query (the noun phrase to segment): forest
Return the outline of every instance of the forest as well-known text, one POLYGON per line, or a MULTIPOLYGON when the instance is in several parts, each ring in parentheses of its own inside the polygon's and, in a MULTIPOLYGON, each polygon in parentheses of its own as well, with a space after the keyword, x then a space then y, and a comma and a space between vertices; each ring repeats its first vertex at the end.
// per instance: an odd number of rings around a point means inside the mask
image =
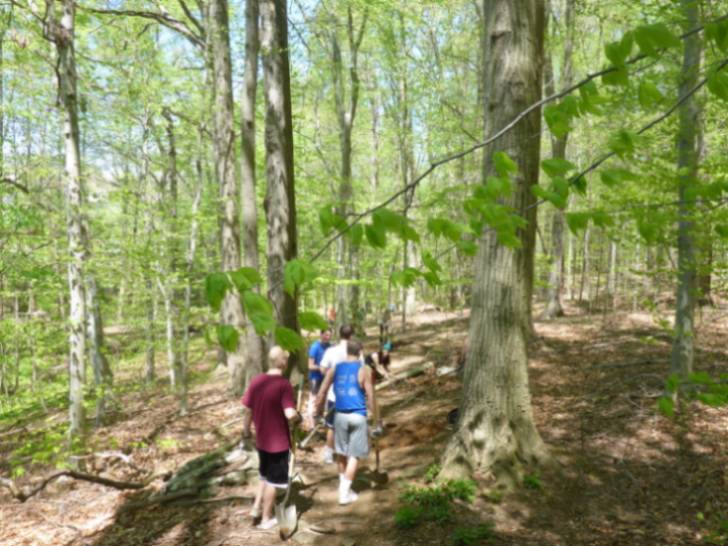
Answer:
POLYGON ((0 0, 0 544, 65 546, 294 544, 595 545, 728 545, 728 323, 728 0, 0 0), (344 503, 334 466, 321 461, 329 441, 314 411, 313 348, 329 332, 346 347, 348 326, 365 353, 392 359, 367 393, 371 437, 344 503), (256 526, 257 489, 271 483, 246 437, 253 379, 278 372, 287 378, 304 422, 290 427, 290 468, 276 507, 294 512, 291 528, 256 526), (289 355, 278 367, 277 346, 289 355))

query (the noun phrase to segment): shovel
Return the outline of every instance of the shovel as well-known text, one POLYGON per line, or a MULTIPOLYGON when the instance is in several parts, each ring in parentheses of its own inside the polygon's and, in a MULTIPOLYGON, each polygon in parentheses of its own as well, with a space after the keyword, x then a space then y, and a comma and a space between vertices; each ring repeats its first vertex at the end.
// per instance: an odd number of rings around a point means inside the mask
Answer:
MULTIPOLYGON (((293 470, 295 463, 296 447, 296 443, 292 433, 290 441, 291 447, 291 453, 288 472, 288 482, 286 492, 282 502, 275 506, 275 516, 278 523, 280 540, 286 540, 295 532, 297 524, 297 512, 295 504, 287 505, 292 485, 293 470)), ((300 408, 304 379, 302 376, 299 388, 297 406, 298 411, 300 408)))
POLYGON ((385 471, 384 472, 380 471, 380 452, 379 439, 382 434, 372 434, 372 436, 375 448, 375 462, 376 460, 375 470, 372 475, 372 479, 376 484, 381 485, 388 483, 389 479, 389 474, 385 471))
POLYGON ((304 449, 320 429, 322 423, 324 423, 326 419, 330 418, 333 413, 335 408, 332 407, 327 413, 325 417, 316 423, 312 430, 310 431, 298 445, 299 448, 304 449))

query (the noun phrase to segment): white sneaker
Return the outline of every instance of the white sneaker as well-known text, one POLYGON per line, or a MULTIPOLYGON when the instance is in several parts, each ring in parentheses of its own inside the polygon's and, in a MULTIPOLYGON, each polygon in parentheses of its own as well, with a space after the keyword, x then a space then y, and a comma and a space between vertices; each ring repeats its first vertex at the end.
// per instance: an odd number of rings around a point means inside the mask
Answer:
POLYGON ((253 519, 257 519, 261 517, 262 513, 260 508, 252 507, 250 511, 250 515, 253 519))
POLYGON ((354 502, 358 499, 358 494, 353 491, 354 490, 350 490, 344 495, 339 494, 339 505, 345 505, 350 504, 354 502))
POLYGON ((323 462, 326 464, 333 464, 334 462, 334 457, 333 450, 327 446, 327 447, 324 448, 323 457, 323 462))
POLYGON ((261 522, 257 527, 258 529, 265 530, 269 530, 276 526, 278 523, 275 517, 261 522))

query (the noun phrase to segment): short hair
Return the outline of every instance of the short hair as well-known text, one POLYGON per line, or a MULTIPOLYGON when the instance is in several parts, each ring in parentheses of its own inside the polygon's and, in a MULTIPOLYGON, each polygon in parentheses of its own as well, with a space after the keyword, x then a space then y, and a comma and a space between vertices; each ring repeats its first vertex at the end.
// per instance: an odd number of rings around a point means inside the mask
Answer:
POLYGON ((347 342, 347 354, 350 356, 357 356, 361 353, 362 349, 362 344, 355 340, 351 340, 347 342))
POLYGON ((349 340, 352 337, 353 333, 353 328, 351 325, 345 324, 340 327, 339 331, 339 335, 341 339, 349 340))
POLYGON ((320 334, 323 335, 325 333, 331 333, 331 328, 329 328, 327 327, 320 330, 320 334))
POLYGON ((287 363, 289 353, 279 346, 277 345, 271 348, 268 354, 269 364, 279 367, 284 367, 280 365, 287 363))

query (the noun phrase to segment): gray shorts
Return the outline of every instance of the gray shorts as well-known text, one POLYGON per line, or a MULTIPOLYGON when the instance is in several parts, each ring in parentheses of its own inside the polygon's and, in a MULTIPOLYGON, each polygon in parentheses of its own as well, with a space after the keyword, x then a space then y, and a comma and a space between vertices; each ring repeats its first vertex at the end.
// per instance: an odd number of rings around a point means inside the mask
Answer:
POLYGON ((340 455, 358 458, 364 458, 368 456, 369 449, 368 440, 368 431, 367 418, 363 415, 356 413, 342 413, 337 411, 335 414, 334 427, 335 452, 340 455))

